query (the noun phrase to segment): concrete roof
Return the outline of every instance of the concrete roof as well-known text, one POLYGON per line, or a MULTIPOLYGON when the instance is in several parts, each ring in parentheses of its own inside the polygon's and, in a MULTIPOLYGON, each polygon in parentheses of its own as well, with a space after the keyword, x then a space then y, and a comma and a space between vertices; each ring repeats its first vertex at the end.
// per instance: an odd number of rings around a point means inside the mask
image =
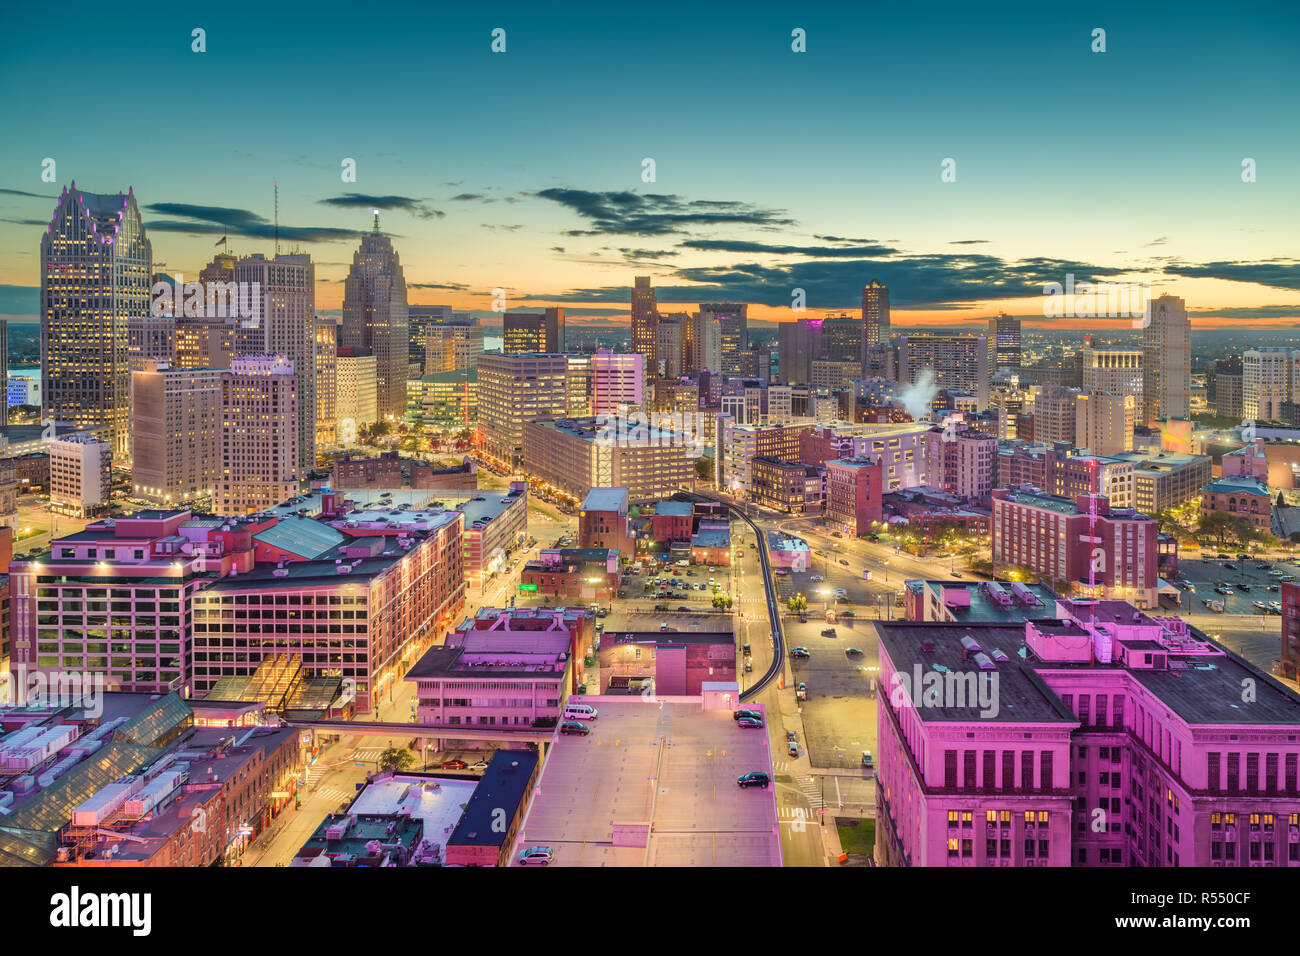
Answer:
POLYGON ((582 697, 600 711, 589 736, 558 736, 550 749, 539 784, 513 851, 544 844, 555 852, 554 866, 781 866, 775 789, 740 789, 735 780, 744 773, 757 770, 773 774, 767 730, 739 728, 730 710, 703 710, 699 698, 597 697, 582 697), (614 826, 647 827, 653 824, 642 845, 613 845, 614 826))

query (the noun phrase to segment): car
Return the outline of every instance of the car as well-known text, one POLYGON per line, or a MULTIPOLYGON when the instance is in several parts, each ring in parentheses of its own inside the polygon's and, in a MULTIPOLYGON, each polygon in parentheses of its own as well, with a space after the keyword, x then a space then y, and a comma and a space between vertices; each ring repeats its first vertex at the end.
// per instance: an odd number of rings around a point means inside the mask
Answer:
POLYGON ((810 653, 806 647, 800 646, 792 647, 789 655, 793 658, 806 658, 810 657, 810 653))
POLYGON ((795 732, 791 730, 786 730, 786 736, 787 742, 795 742, 797 738, 795 732))
POLYGON ((855 611, 850 610, 844 610, 839 612, 840 617, 852 618, 856 617, 855 611))
POLYGON ((1256 569, 1261 570, 1272 570, 1272 565, 1266 562, 1263 562, 1256 565, 1256 569))
POLYGON ((1268 573, 1270 577, 1280 578, 1284 578, 1289 576, 1287 571, 1276 569, 1268 573))
POLYGON ((805 682, 801 682, 797 685, 796 694, 796 699, 802 701, 807 701, 807 688, 805 682))
POLYGON ((838 563, 844 566, 848 566, 849 564, 848 560, 846 559, 840 559, 838 563))
POLYGON ((787 749, 788 755, 792 758, 797 758, 799 754, 798 746, 795 742, 791 741, 787 743, 787 749))
POLYGON ((665 622, 660 624, 660 633, 672 632, 676 632, 678 629, 669 625, 665 622))
POLYGON ((1270 601, 1268 604, 1268 608, 1270 612, 1280 614, 1282 613, 1282 607, 1279 601, 1270 601))
POLYGON ((1270 592, 1276 592, 1280 591, 1280 584, 1275 583, 1267 585, 1266 590, 1270 592))
POLYGON ((785 576, 789 574, 788 569, 782 568, 776 568, 773 573, 778 576, 785 576))
POLYGON ((837 538, 842 538, 843 536, 841 532, 835 531, 833 531, 831 536, 837 538))
POLYGON ((749 673, 753 670, 751 658, 746 658, 744 662, 744 672, 749 673))
POLYGON ((488 766, 488 762, 483 760, 479 760, 470 765, 468 769, 473 770, 485 770, 488 766))
POLYGON ((677 610, 683 612, 691 612, 691 607, 683 605, 679 606, 677 610))
POLYGON ((837 598, 843 598, 847 596, 847 590, 842 587, 838 587, 834 589, 834 596, 837 598))
POLYGON ((1250 556, 1245 553, 1238 553, 1236 557, 1240 560, 1248 560, 1250 556))
POLYGON ((445 761, 441 764, 442 769, 451 769, 460 770, 467 769, 468 765, 467 762, 458 758, 445 761))
POLYGON ((1251 586, 1245 583, 1241 583, 1237 585, 1238 590, 1242 592, 1249 593, 1251 590, 1251 586))
POLYGON ((873 766, 873 758, 871 752, 868 750, 863 750, 861 757, 861 766, 869 768, 873 766))
POLYGON ((851 656, 861 656, 863 652, 859 649, 855 647, 850 647, 845 650, 846 655, 851 656))
POLYGON ((1238 569, 1236 564, 1230 562, 1224 564, 1224 569, 1236 571, 1238 569))
POLYGON ((825 637, 834 638, 838 635, 835 628, 826 628, 821 631, 821 636, 825 637))
POLYGON ((739 709, 733 712, 733 720, 738 720, 744 717, 750 717, 756 719, 761 719, 762 715, 761 712, 755 710, 739 709))
POLYGON ((770 779, 767 773, 759 771, 755 771, 742 775, 738 778, 738 786, 745 788, 757 786, 767 789, 770 783, 770 779))
POLYGON ((818 583, 824 581, 824 577, 818 574, 810 575, 809 581, 814 583, 818 583))
POLYGON ((606 608, 601 607, 597 613, 597 617, 602 618, 607 617, 609 612, 610 611, 606 608))
POLYGON ((1251 603, 1255 609, 1262 611, 1268 611, 1268 606, 1265 602, 1261 601, 1255 601, 1251 603))
POLYGON ((744 642, 742 645, 742 650, 744 655, 748 657, 751 653, 751 644, 748 642, 744 642))
POLYGON ((1220 553, 1216 555, 1216 560, 1229 560, 1231 555, 1224 553, 1220 553))
POLYGON ((517 858, 520 865, 549 865, 555 856, 551 847, 541 846, 534 846, 522 850, 517 858))
POLYGON ((561 734, 566 735, 588 735, 591 729, 585 724, 578 721, 567 720, 562 722, 559 729, 561 734))
POLYGON ((653 610, 658 611, 665 611, 669 610, 668 605, 664 604, 655 604, 653 610))
POLYGON ((1232 595, 1235 593, 1232 589, 1224 585, 1220 585, 1215 588, 1216 593, 1224 595, 1232 595))
POLYGON ((751 717, 742 717, 737 722, 739 726, 747 728, 760 728, 764 726, 764 722, 762 720, 751 717))
POLYGON ((954 577, 959 578, 963 577, 963 573, 954 569, 949 573, 954 577))

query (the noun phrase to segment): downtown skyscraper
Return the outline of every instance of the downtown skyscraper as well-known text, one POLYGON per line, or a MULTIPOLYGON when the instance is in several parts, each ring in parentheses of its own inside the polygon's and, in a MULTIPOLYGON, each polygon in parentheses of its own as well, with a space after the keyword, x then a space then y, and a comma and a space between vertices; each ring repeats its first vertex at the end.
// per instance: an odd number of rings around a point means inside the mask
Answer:
POLYGON ((127 458, 131 452, 129 430, 129 323, 149 317, 152 251, 133 192, 108 195, 80 192, 74 183, 60 194, 51 223, 41 241, 41 336, 43 416, 95 431, 111 445, 114 458, 127 458))
POLYGON ((650 277, 635 277, 635 283, 631 293, 631 332, 632 350, 645 356, 647 371, 653 377, 658 373, 658 324, 659 316, 655 292, 650 283, 650 277))
POLYGON ((1142 423, 1147 424, 1160 419, 1186 418, 1190 416, 1191 368, 1190 337, 1190 324, 1184 300, 1173 295, 1163 295, 1150 301, 1143 331, 1143 398, 1142 423))
POLYGON ((373 231, 364 235, 345 282, 341 346, 367 350, 376 357, 377 391, 377 413, 381 419, 402 417, 406 409, 406 383, 409 372, 407 291, 401 264, 389 238, 379 232, 377 214, 373 231))
POLYGON ((890 337, 890 309, 888 288, 878 280, 873 280, 864 287, 862 298, 863 338, 863 359, 865 363, 867 351, 875 345, 888 342, 890 337))
POLYGON ((700 312, 705 325, 716 320, 721 332, 721 371, 724 376, 733 377, 744 375, 744 360, 743 355, 749 348, 747 317, 748 305, 735 303, 701 303, 700 312))
POLYGON ((304 476, 316 468, 317 414, 315 351, 314 266, 308 254, 277 254, 272 260, 256 254, 238 261, 233 266, 234 280, 238 288, 249 290, 253 315, 243 321, 244 335, 257 337, 245 347, 248 353, 276 353, 289 359, 297 376, 298 432, 298 467, 304 476))

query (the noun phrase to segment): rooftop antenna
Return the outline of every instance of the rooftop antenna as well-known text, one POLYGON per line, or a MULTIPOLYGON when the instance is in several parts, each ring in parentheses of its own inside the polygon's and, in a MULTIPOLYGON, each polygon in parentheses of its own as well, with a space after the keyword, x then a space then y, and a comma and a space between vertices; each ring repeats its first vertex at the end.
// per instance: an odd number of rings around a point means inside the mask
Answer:
POLYGON ((379 233, 379 210, 376 208, 371 210, 374 217, 373 232, 377 234, 379 233))
POLYGON ((278 220, 278 181, 274 185, 274 217, 275 225, 274 229, 275 249, 275 255, 279 257, 278 220))

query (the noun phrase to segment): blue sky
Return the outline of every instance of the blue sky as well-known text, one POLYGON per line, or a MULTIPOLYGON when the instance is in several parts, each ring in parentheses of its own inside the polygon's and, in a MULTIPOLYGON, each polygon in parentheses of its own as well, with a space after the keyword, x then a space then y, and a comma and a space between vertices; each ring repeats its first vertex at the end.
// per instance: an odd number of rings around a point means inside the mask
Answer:
POLYGON ((577 315, 624 311, 632 274, 652 274, 664 300, 753 300, 758 314, 778 319, 797 284, 815 309, 852 307, 863 282, 885 277, 897 305, 920 321, 1040 310, 1030 292, 1065 273, 1145 282, 1186 297, 1193 310, 1242 309, 1272 321, 1300 316, 1300 267, 1296 263, 1300 183, 1300 6, 1286 5, 1009 4, 992 13, 960 5, 770 4, 496 4, 454 9, 416 4, 325 4, 264 10, 259 20, 205 5, 116 7, 76 3, 0 12, 0 79, 7 124, 0 150, 0 312, 22 313, 38 280, 39 223, 48 221, 58 189, 72 179, 91 192, 136 188, 158 259, 172 271, 198 272, 226 226, 235 252, 266 251, 273 183, 279 181, 282 234, 300 236, 318 263, 320 307, 335 308, 357 229, 367 228, 375 204, 403 259, 414 300, 485 309, 493 287, 510 288, 514 304, 564 303, 577 315), (40 181, 42 158, 57 160, 58 184, 40 181), (191 52, 192 28, 206 28, 207 53, 191 52), (490 52, 492 28, 506 29, 506 53, 490 52), (1258 163, 1258 181, 1241 183, 1242 158, 1258 163), (343 158, 357 160, 357 182, 340 181, 343 158), (793 28, 806 30, 807 53, 790 51, 793 28), (1091 52, 1093 28, 1106 29, 1106 53, 1091 52), (940 182, 940 162, 956 160, 956 182, 940 182), (656 182, 642 182, 643 158, 655 159, 656 182))

